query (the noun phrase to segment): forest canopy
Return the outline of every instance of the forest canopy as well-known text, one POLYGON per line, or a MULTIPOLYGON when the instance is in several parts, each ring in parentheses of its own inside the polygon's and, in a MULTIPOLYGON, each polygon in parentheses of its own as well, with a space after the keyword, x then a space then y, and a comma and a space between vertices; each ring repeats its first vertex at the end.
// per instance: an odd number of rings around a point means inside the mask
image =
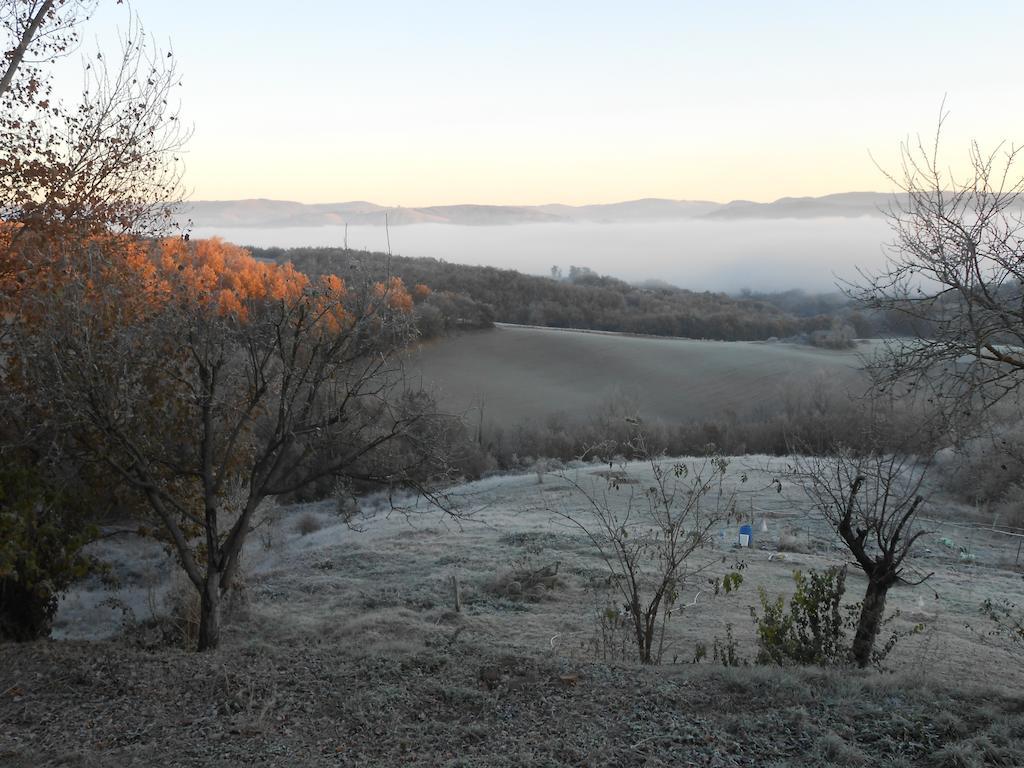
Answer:
POLYGON ((421 334, 426 338, 462 328, 486 327, 495 322, 729 341, 800 337, 806 341, 832 346, 849 346, 853 338, 901 332, 882 315, 865 315, 840 294, 812 295, 799 291, 771 294, 746 292, 739 296, 710 292, 697 292, 665 284, 635 285, 607 276, 602 276, 585 267, 571 267, 564 277, 557 273, 549 278, 489 267, 456 264, 432 258, 414 258, 336 248, 250 248, 254 258, 293 265, 307 275, 363 273, 377 280, 393 275, 401 278, 407 286, 426 285, 433 291, 419 302, 417 317, 421 334))

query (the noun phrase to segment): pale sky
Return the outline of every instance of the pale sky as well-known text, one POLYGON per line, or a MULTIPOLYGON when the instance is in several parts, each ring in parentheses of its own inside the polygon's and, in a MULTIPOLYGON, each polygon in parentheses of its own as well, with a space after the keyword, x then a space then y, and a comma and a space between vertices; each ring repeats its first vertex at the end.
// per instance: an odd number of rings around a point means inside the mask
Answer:
MULTIPOLYGON (((1020 98, 1019 37, 1024 24, 1024 2, 867 1, 601 2, 404 2, 134 0, 133 8, 159 44, 172 46, 183 76, 182 115, 195 131, 185 158, 191 199, 275 198, 319 203, 364 199, 385 205, 591 203, 650 197, 725 201, 891 188, 868 155, 893 168, 900 139, 933 130, 944 94, 950 111, 946 147, 951 162, 960 163, 972 136, 987 145, 1002 139, 1024 142, 1024 101, 1020 98)), ((109 30, 126 22, 126 8, 106 0, 84 34, 86 46, 109 43, 109 30)))

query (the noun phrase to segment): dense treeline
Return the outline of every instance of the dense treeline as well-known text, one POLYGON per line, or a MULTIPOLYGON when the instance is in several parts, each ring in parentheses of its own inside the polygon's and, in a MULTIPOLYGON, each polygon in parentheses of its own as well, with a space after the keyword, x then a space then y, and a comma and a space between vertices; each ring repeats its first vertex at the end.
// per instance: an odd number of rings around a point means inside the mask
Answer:
POLYGON ((310 275, 363 272, 373 280, 396 274, 408 285, 424 284, 434 291, 417 309, 423 335, 433 336, 458 327, 481 327, 496 322, 723 340, 758 340, 806 335, 811 342, 829 344, 879 332, 879 323, 853 311, 842 295, 812 296, 796 290, 781 294, 750 294, 734 297, 723 293, 697 292, 662 284, 638 286, 579 267, 572 267, 564 278, 556 269, 551 278, 488 267, 455 264, 431 258, 413 258, 335 248, 251 248, 255 257, 280 262, 292 261, 298 270, 310 275))

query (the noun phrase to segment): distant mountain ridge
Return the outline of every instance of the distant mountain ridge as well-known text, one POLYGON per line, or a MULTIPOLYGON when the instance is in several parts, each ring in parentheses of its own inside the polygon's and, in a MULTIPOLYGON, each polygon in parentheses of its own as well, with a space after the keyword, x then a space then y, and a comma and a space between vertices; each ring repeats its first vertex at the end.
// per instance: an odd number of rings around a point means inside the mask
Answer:
POLYGON ((390 226, 426 223, 472 226, 486 226, 531 223, 666 221, 685 219, 760 219, 880 216, 895 199, 892 194, 869 192, 848 192, 815 197, 785 197, 769 203, 738 200, 727 203, 649 198, 616 203, 573 206, 561 204, 526 206, 480 205, 453 205, 417 207, 388 207, 365 201, 313 204, 264 199, 217 201, 192 201, 182 208, 195 227, 251 227, 270 228, 351 225, 385 225, 385 219, 390 226))

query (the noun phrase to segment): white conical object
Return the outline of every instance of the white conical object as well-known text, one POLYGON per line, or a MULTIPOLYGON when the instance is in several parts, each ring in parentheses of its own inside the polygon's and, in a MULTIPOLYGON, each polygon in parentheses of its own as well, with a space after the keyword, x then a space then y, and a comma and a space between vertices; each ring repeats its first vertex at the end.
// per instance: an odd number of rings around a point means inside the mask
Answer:
POLYGON ((763 533, 768 532, 768 528, 767 519, 763 517, 761 522, 760 531, 761 532, 763 533))

